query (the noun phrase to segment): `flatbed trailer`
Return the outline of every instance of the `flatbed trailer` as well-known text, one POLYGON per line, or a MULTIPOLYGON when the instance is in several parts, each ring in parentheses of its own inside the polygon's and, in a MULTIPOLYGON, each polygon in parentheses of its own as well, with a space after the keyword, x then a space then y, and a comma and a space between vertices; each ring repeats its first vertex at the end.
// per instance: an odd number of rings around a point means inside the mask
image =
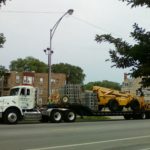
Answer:
POLYGON ((70 110, 72 110, 77 114, 75 115, 84 116, 123 116, 125 120, 126 118, 126 120, 133 119, 150 119, 150 110, 146 110, 142 109, 137 111, 130 110, 120 111, 112 112, 108 110, 98 111, 91 110, 89 107, 79 104, 69 104, 65 106, 62 107, 70 110))

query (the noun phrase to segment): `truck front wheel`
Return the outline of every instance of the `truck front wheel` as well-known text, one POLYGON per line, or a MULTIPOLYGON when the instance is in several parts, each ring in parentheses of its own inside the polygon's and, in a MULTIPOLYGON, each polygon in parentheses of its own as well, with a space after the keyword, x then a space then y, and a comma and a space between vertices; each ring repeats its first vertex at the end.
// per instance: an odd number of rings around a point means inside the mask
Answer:
POLYGON ((4 114, 4 123, 11 124, 16 124, 18 121, 19 116, 18 111, 17 111, 13 109, 11 109, 7 110, 4 114))

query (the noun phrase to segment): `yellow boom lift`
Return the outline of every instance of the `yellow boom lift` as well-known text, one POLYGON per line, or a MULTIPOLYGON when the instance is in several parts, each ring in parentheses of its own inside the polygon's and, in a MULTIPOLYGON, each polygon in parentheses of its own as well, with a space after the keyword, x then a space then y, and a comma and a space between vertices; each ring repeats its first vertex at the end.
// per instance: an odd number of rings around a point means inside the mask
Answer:
POLYGON ((114 112, 118 111, 122 111, 124 107, 126 108, 130 108, 131 110, 136 111, 141 109, 144 108, 144 100, 143 96, 138 97, 130 94, 131 93, 125 93, 115 90, 113 90, 111 89, 98 86, 93 86, 93 92, 95 92, 97 93, 98 101, 99 111, 104 107, 108 107, 110 111, 114 112))

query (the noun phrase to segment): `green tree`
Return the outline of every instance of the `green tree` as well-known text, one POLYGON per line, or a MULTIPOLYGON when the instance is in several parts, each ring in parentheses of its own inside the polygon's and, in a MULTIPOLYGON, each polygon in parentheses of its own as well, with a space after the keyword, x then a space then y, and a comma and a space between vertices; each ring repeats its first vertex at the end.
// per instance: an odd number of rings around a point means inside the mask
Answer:
MULTIPOLYGON (((5 43, 6 40, 3 34, 4 33, 0 33, 0 48, 2 48, 4 43, 5 43)), ((6 0, 0 0, 0 8, 2 3, 3 3, 4 5, 6 0)))
POLYGON ((87 90, 92 90, 92 87, 95 86, 99 86, 108 88, 112 89, 119 90, 121 89, 121 85, 119 83, 105 80, 101 81, 90 82, 84 85, 84 89, 87 90))
POLYGON ((48 69, 47 65, 43 62, 42 62, 39 60, 35 58, 29 56, 29 57, 24 58, 26 59, 19 58, 16 60, 14 60, 10 62, 10 66, 9 67, 10 71, 16 71, 20 72, 25 71, 33 71, 42 73, 43 72, 47 72, 48 70, 48 69))
POLYGON ((1 4, 5 4, 6 0, 0 0, 0 6, 1 8, 1 4))
POLYGON ((2 48, 4 43, 6 42, 4 41, 6 41, 4 36, 1 32, 0 35, 0 48, 2 48))
MULTIPOLYGON (((115 49, 109 51, 110 55, 110 59, 113 64, 112 67, 121 68, 131 68, 131 72, 130 75, 135 78, 140 77, 142 78, 142 82, 141 82, 144 87, 150 86, 150 32, 146 31, 145 29, 141 28, 135 23, 133 26, 134 30, 135 31, 131 32, 131 36, 135 41, 136 43, 132 45, 128 43, 120 38, 114 38, 111 34, 97 35, 96 34, 95 40, 99 43, 103 42, 108 42, 115 45, 115 49)), ((132 3, 132 6, 143 5, 141 6, 146 5, 149 7, 149 1, 143 1, 135 0, 133 1, 127 0, 128 3, 132 3), (144 3, 139 3, 142 2, 144 3)))
POLYGON ((53 64, 52 67, 52 72, 57 73, 65 73, 67 77, 67 83, 74 84, 82 84, 84 80, 85 76, 85 74, 84 74, 82 69, 80 67, 71 65, 66 63, 61 63, 57 64, 53 64))
POLYGON ((129 5, 130 3, 132 7, 141 6, 145 6, 150 7, 150 0, 122 0, 120 1, 127 2, 129 5))
POLYGON ((0 65, 0 78, 5 75, 5 73, 7 70, 4 66, 0 65))

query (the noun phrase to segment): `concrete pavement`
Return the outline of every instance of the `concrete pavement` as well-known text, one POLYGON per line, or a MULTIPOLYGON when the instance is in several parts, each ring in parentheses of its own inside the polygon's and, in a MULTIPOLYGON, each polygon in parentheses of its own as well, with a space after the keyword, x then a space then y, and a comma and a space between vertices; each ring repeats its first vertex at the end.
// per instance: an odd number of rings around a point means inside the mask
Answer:
POLYGON ((3 150, 50 150, 55 149, 60 150, 92 150, 90 149, 97 150, 150 150, 150 120, 114 120, 112 121, 107 121, 89 122, 75 123, 71 123, 49 124, 51 123, 43 124, 29 124, 7 125, 0 125, 0 149, 3 150))

